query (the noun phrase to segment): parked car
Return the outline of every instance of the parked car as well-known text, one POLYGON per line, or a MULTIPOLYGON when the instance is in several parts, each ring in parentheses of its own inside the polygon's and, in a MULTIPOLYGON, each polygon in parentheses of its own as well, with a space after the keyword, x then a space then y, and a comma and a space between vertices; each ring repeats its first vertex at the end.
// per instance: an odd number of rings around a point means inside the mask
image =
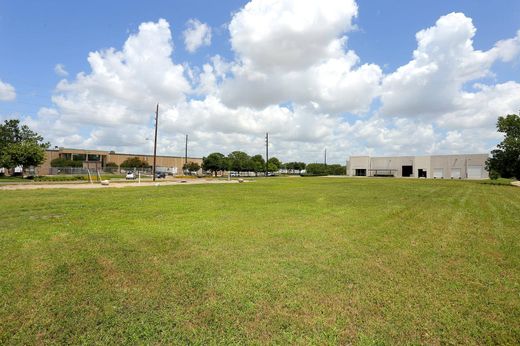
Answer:
POLYGON ((164 172, 156 172, 156 178, 166 178, 166 173, 164 172))
POLYGON ((127 172, 126 176, 126 180, 135 180, 137 178, 137 174, 134 172, 127 172))

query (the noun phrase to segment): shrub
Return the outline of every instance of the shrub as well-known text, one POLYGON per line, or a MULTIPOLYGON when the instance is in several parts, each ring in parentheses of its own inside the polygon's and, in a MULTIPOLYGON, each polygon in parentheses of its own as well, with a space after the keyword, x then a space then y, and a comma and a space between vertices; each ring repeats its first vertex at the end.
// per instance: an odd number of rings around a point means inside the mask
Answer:
POLYGON ((496 179, 500 178, 500 174, 495 170, 491 170, 489 173, 489 178, 493 180, 498 180, 496 179))

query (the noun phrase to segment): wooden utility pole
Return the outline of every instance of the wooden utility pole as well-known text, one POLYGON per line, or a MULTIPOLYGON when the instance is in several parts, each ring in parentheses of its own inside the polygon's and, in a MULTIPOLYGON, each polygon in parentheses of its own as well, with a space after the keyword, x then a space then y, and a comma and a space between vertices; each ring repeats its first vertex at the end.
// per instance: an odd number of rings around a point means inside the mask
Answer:
POLYGON ((325 147, 324 156, 324 164, 327 165, 327 150, 325 147))
POLYGON ((188 134, 186 134, 185 139, 185 164, 189 163, 188 162, 188 134))
POLYGON ((265 175, 267 178, 268 174, 268 165, 269 155, 268 151, 269 143, 269 139, 268 132, 266 132, 265 143, 266 141, 266 156, 265 171, 265 175))
POLYGON ((154 144, 154 148, 153 167, 153 180, 155 183, 156 177, 156 159, 157 143, 158 123, 158 119, 159 105, 158 103, 156 107, 155 118, 155 129, 154 144))

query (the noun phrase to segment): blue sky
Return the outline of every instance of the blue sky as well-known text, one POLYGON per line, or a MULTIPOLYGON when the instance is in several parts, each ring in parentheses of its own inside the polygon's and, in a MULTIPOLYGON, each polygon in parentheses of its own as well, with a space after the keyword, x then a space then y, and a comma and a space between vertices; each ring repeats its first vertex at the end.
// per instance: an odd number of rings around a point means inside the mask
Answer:
MULTIPOLYGON (((216 55, 229 64, 244 65, 252 48, 245 45, 232 47, 229 26, 236 14, 245 13, 246 1, 91 1, 85 2, 61 1, 0 1, 0 80, 16 89, 15 100, 0 101, 0 118, 19 117, 36 127, 55 143, 67 146, 88 145, 103 148, 116 145, 106 143, 92 131, 109 131, 111 124, 91 123, 70 116, 71 111, 52 101, 52 96, 60 95, 72 99, 78 96, 55 89, 63 77, 74 85, 77 73, 92 74, 92 68, 87 59, 88 53, 113 48, 119 52, 130 35, 139 35, 140 24, 148 22, 157 23, 161 17, 168 22, 174 48, 171 57, 174 64, 185 67, 183 74, 200 74, 204 64, 211 64, 216 55), (211 28, 211 45, 200 47, 193 53, 186 51, 183 32, 189 19, 196 19, 211 28), (69 142, 40 111, 43 107, 56 110, 54 117, 77 133, 77 137, 69 142), (58 76, 55 71, 56 64, 62 64, 69 76, 58 76)), ((194 154, 205 155, 209 151, 240 149, 253 153, 260 150, 259 142, 251 140, 250 136, 256 137, 261 126, 274 133, 273 140, 279 139, 279 146, 272 149, 285 160, 300 159, 311 161, 323 147, 330 147, 331 157, 339 162, 352 153, 410 153, 397 134, 391 137, 392 130, 405 126, 428 132, 417 149, 419 154, 433 152, 452 152, 462 150, 460 144, 448 143, 450 134, 462 141, 469 137, 467 150, 488 150, 499 139, 492 134, 492 121, 483 121, 483 126, 470 129, 466 126, 444 125, 452 120, 448 118, 464 111, 462 104, 452 111, 448 109, 427 119, 423 116, 411 117, 403 114, 408 111, 401 103, 393 109, 397 112, 381 118, 389 101, 375 92, 368 111, 360 105, 337 105, 325 96, 322 101, 294 92, 287 92, 287 98, 278 100, 270 95, 259 108, 258 103, 248 104, 245 97, 233 89, 233 82, 239 86, 239 76, 230 67, 224 79, 218 79, 215 92, 194 93, 200 78, 187 78, 192 90, 185 92, 184 102, 194 99, 205 100, 210 95, 219 95, 231 117, 251 111, 251 116, 240 120, 244 128, 199 128, 196 121, 182 130, 194 133, 194 154), (272 128, 283 122, 264 119, 267 105, 293 111, 298 108, 305 115, 293 114, 294 119, 301 117, 302 125, 311 119, 326 127, 321 130, 306 129, 311 132, 284 133, 283 129, 272 128), (388 136, 377 143, 352 133, 367 132, 367 136, 388 136), (212 132, 215 136, 236 137, 225 144, 218 140, 207 141, 212 132), (344 133, 335 133, 326 126, 346 128, 344 133), (307 114, 311 106, 316 104, 316 114, 307 114), (226 102, 234 97, 241 99, 226 102), (338 143, 345 136, 346 142, 338 143), (434 140, 436 145, 427 145, 434 140)), ((355 26, 330 34, 347 37, 344 51, 352 50, 359 58, 353 70, 366 63, 380 68, 379 85, 384 86, 384 79, 412 60, 414 50, 418 48, 417 32, 434 26, 439 18, 457 11, 471 19, 477 33, 471 38, 474 50, 489 51, 498 41, 515 38, 520 27, 520 1, 408 1, 358 0, 358 15, 345 14, 345 23, 351 19, 355 26)), ((458 89, 475 92, 474 83, 483 83, 491 87, 509 82, 519 82, 520 72, 518 55, 510 59, 496 58, 491 65, 481 66, 488 72, 463 82, 458 89)), ((126 144, 117 145, 117 150, 148 151, 148 144, 126 144)), ((164 144, 162 152, 176 154, 180 146, 174 141, 164 144)), ((175 102, 169 105, 173 114, 180 109, 196 112, 190 104, 181 106, 175 102)), ((299 15, 297 7, 289 7, 295 21, 299 15)), ((255 7, 261 7, 258 1, 249 4, 253 16, 255 7)), ((171 115, 172 130, 176 121, 186 122, 171 115)), ((242 23, 238 27, 246 32, 253 30, 242 23)), ((149 119, 139 125, 149 129, 149 119)), ((177 136, 181 134, 166 131, 165 135, 177 136)), ((97 103, 100 99, 92 98, 85 102, 97 103)), ((303 38, 300 44, 304 52, 306 42, 303 38)), ((269 77, 269 84, 280 82, 269 77)), ((317 57, 315 66, 325 57, 317 57)), ((273 34, 283 38, 281 31, 273 34)), ((307 34, 311 37, 313 28, 307 34)))

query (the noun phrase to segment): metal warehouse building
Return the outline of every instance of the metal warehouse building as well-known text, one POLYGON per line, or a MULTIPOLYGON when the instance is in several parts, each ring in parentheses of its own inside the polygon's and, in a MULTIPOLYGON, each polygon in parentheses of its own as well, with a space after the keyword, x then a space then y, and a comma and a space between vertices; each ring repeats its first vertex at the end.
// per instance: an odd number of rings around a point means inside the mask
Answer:
POLYGON ((351 156, 347 166, 347 174, 351 176, 384 176, 405 177, 451 179, 481 179, 488 178, 488 173, 485 169, 485 163, 488 158, 488 154, 467 154, 465 155, 447 155, 413 156, 380 157, 360 156, 351 156))

